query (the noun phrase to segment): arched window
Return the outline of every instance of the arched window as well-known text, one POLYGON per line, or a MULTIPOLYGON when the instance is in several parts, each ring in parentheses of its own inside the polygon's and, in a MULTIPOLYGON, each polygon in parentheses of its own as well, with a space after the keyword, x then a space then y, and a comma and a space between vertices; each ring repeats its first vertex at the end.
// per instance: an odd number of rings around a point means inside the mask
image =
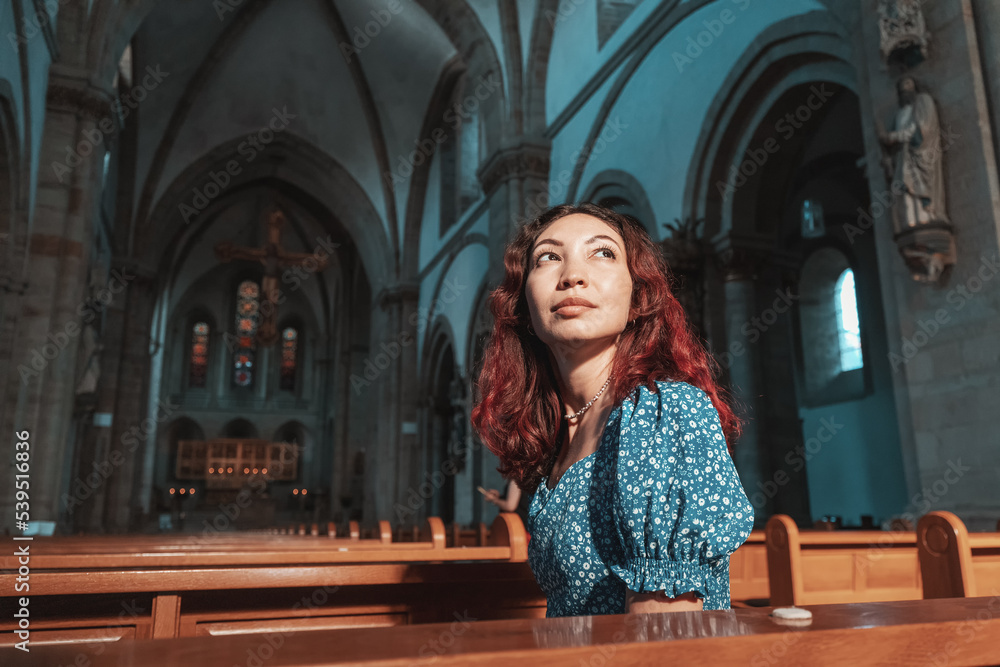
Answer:
POLYGON ((447 231, 481 195, 481 187, 477 177, 477 171, 479 167, 482 126, 478 109, 468 104, 465 95, 469 82, 463 78, 453 87, 448 112, 444 117, 449 119, 449 125, 444 130, 445 136, 438 149, 440 181, 440 234, 444 235, 447 231))
POLYGON ((189 373, 188 386, 194 388, 205 388, 207 379, 208 359, 210 328, 206 322, 201 321, 193 325, 190 350, 189 373))
POLYGON ((298 342, 298 332, 295 328, 287 327, 282 331, 281 338, 281 342, 282 348, 281 352, 280 381, 279 386, 281 390, 291 391, 295 391, 296 385, 298 342))
POLYGON ((233 382, 237 387, 251 387, 254 379, 255 361, 256 335, 259 322, 259 285, 252 281, 243 281, 239 286, 237 292, 236 324, 237 336, 237 345, 234 353, 233 382))
POLYGON ((804 262, 799 282, 798 318, 800 329, 799 347, 802 364, 803 403, 812 407, 857 398, 864 395, 866 387, 859 312, 855 274, 846 255, 835 247, 826 246, 812 253, 804 262))
POLYGON ((863 366, 858 309, 854 273, 852 269, 846 269, 838 278, 835 289, 840 350, 840 370, 844 372, 858 369, 863 366))

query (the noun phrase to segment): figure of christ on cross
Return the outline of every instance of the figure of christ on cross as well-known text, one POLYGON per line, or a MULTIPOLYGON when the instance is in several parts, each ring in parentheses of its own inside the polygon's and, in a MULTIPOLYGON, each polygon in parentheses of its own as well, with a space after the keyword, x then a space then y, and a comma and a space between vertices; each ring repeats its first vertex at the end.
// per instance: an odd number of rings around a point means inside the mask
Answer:
POLYGON ((284 269, 299 266, 309 268, 305 262, 310 261, 316 265, 315 271, 321 271, 327 267, 327 257, 323 254, 288 252, 281 244, 282 231, 287 221, 283 212, 275 206, 266 213, 266 241, 262 247, 236 246, 229 242, 221 242, 215 246, 216 257, 222 262, 228 262, 233 260, 258 261, 264 266, 264 275, 261 287, 262 297, 261 310, 261 319, 257 332, 257 342, 263 346, 270 346, 276 343, 279 337, 276 324, 276 314, 281 294, 278 285, 279 272, 284 269))

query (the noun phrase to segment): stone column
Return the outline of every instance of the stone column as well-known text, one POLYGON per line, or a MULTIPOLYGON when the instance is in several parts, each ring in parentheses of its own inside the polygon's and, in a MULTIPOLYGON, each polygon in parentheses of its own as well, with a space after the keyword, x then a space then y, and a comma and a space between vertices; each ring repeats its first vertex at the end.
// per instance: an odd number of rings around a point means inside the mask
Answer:
POLYGON ((551 145, 543 140, 537 140, 498 150, 484 162, 478 173, 483 190, 490 202, 489 252, 490 258, 487 280, 490 285, 497 285, 502 280, 504 272, 503 255, 506 244, 519 224, 534 217, 549 205, 548 179, 550 164, 551 145))
MULTIPOLYGON (((60 494, 64 484, 63 471, 72 429, 75 389, 76 356, 82 330, 80 323, 92 238, 100 198, 103 152, 98 137, 103 138, 105 129, 97 126, 110 118, 111 98, 109 91, 93 87, 91 80, 54 65, 50 70, 45 125, 40 150, 37 193, 28 250, 27 279, 18 326, 20 331, 12 357, 12 371, 6 380, 18 386, 8 388, 4 413, 13 417, 4 432, 28 430, 31 444, 31 520, 58 520, 60 494)), ((12 496, 8 490, 0 498, 3 525, 9 526, 13 517, 12 496)), ((5 452, 12 446, 6 437, 2 447, 5 452)))
POLYGON ((140 528, 142 504, 139 497, 144 459, 154 453, 146 451, 150 435, 163 428, 176 416, 179 407, 164 399, 150 415, 148 403, 150 384, 150 347, 153 313, 156 301, 155 274, 138 266, 122 264, 121 273, 128 286, 124 294, 124 309, 116 331, 109 331, 109 335, 121 341, 117 349, 117 373, 109 382, 114 382, 112 423, 106 459, 98 459, 101 464, 106 460, 110 465, 103 502, 103 526, 108 532, 123 532, 140 528))
MULTIPOLYGON (((96 391, 92 397, 93 407, 88 418, 81 424, 80 438, 77 443, 72 476, 66 491, 61 497, 60 505, 72 530, 96 533, 104 532, 104 501, 107 480, 111 470, 110 450, 109 446, 117 396, 122 336, 124 325, 126 299, 124 293, 112 295, 109 290, 110 299, 106 305, 95 301, 92 305, 103 321, 103 345, 99 358, 101 374, 96 391), (112 422, 108 423, 105 418, 95 422, 94 414, 111 415, 112 422)), ((125 276, 131 275, 127 270, 125 276)))
POLYGON ((379 372, 368 392, 374 398, 371 413, 376 419, 374 440, 369 443, 366 458, 366 495, 362 520, 372 525, 379 520, 398 521, 394 507, 397 503, 405 505, 411 489, 417 489, 422 480, 419 474, 422 469, 417 428, 416 336, 418 328, 410 323, 417 311, 419 287, 407 284, 397 284, 383 289, 376 297, 377 317, 373 319, 371 352, 368 360, 379 372))
MULTIPOLYGON (((730 231, 713 239, 717 264, 724 284, 725 312, 725 347, 719 362, 728 373, 731 393, 737 404, 736 412, 744 420, 743 433, 734 447, 734 461, 747 494, 753 500, 763 482, 766 469, 767 454, 760 436, 760 377, 757 352, 743 330, 744 324, 749 323, 756 313, 755 282, 762 255, 759 245, 754 239, 738 237, 730 231)), ((771 514, 772 499, 764 497, 763 503, 758 496, 754 505, 757 524, 771 514)))

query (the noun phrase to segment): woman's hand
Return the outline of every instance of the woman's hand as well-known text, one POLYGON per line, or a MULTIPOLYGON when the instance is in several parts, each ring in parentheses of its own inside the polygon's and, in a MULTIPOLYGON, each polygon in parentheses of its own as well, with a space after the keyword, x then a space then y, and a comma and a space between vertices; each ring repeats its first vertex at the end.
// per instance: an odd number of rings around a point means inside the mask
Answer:
POLYGON ((500 496, 499 491, 495 489, 487 489, 483 495, 486 500, 491 503, 499 506, 502 502, 500 496))
POLYGON ((628 589, 626 597, 626 613, 656 613, 690 611, 701 611, 703 607, 703 600, 694 592, 685 593, 674 598, 668 598, 664 591, 638 593, 628 589))

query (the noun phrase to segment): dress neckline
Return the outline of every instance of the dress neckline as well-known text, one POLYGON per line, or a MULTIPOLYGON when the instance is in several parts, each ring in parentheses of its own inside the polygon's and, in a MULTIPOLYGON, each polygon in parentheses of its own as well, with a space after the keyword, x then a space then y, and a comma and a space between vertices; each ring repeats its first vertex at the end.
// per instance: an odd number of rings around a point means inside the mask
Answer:
POLYGON ((621 409, 621 403, 617 403, 610 411, 598 440, 598 445, 593 452, 572 463, 562 474, 559 479, 553 487, 549 488, 548 483, 550 475, 543 478, 541 486, 548 492, 555 491, 566 477, 580 464, 596 455, 602 448, 607 432, 609 426, 616 412, 621 409))

